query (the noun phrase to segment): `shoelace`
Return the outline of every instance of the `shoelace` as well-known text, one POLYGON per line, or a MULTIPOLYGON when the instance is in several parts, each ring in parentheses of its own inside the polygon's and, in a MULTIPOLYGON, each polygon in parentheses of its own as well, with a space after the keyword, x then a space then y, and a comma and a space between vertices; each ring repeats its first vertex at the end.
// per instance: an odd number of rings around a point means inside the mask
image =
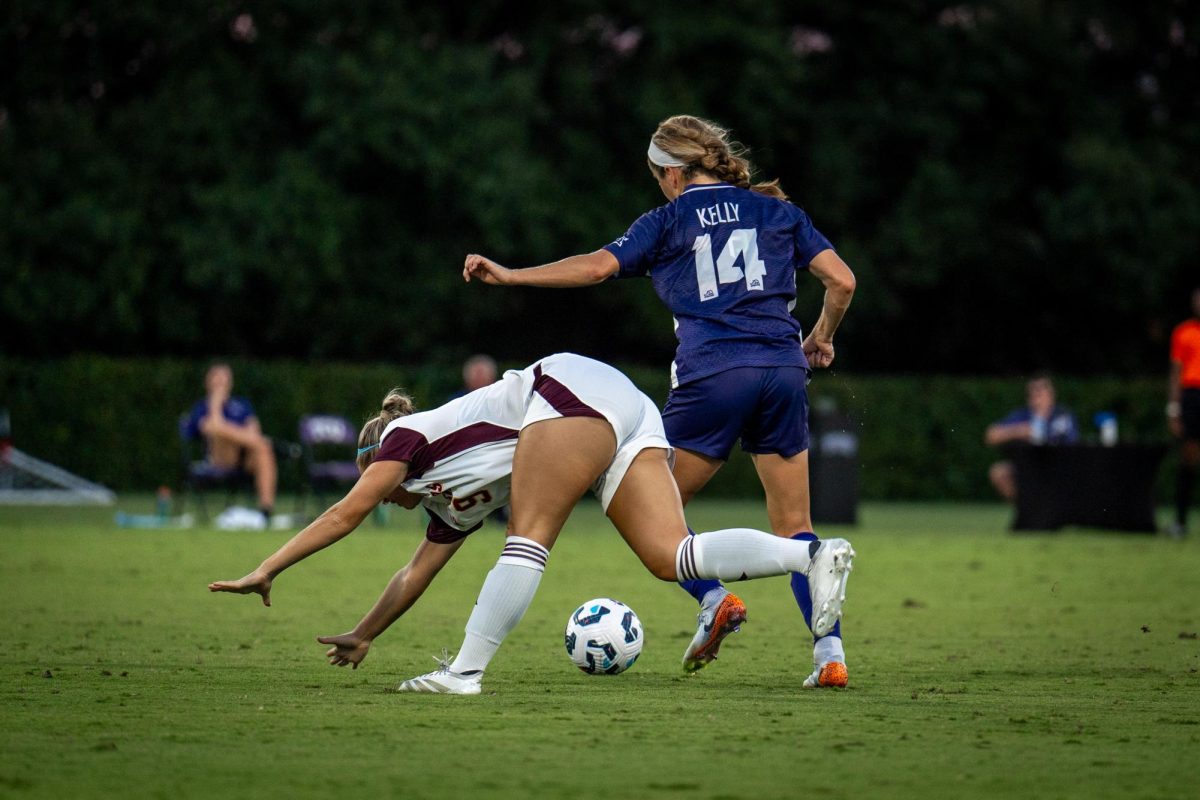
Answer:
POLYGON ((441 656, 431 656, 438 664, 438 669, 434 672, 437 674, 449 674, 452 660, 447 648, 443 647, 441 656))

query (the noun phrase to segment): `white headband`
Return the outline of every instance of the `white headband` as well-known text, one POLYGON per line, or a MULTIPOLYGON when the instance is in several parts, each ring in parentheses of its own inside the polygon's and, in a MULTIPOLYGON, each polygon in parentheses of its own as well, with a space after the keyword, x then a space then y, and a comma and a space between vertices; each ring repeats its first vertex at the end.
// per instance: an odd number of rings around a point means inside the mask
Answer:
POLYGON ((660 167, 686 167, 686 163, 667 153, 660 148, 651 140, 647 153, 648 158, 650 162, 660 167))

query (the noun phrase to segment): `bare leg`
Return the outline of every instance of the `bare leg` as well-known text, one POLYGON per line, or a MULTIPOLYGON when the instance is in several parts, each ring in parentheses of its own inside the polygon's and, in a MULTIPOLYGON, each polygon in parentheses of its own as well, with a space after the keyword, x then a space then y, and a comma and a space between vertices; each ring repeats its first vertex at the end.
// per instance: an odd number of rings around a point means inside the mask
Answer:
POLYGON ((511 514, 507 533, 531 539, 550 550, 574 506, 612 461, 616 451, 616 441, 612 426, 605 420, 586 417, 568 417, 542 421, 524 428, 520 434, 513 461, 511 514))
POLYGON ((675 581, 684 565, 692 574, 687 577, 729 578, 734 580, 810 571, 811 543, 792 540, 745 528, 709 532, 692 537, 688 535, 681 507, 671 498, 673 481, 668 470, 664 449, 645 449, 635 458, 608 507, 608 515, 623 537, 646 567, 658 578, 675 581), (684 564, 681 554, 689 553, 694 556, 684 564))
POLYGON ((676 581, 675 555, 680 543, 688 534, 682 506, 677 500, 679 493, 667 462, 666 451, 661 449, 645 449, 635 458, 609 504, 607 514, 622 536, 649 571, 661 580, 676 581))
POLYGON ((989 478, 996 491, 1006 501, 1011 503, 1015 501, 1017 492, 1016 487, 1014 465, 1008 461, 1000 461, 993 463, 989 469, 989 478))
POLYGON ((690 501, 709 481, 723 465, 724 461, 681 448, 675 448, 675 462, 672 473, 677 484, 682 505, 686 506, 690 501))
POLYGON ((208 424, 206 429, 209 442, 209 459, 215 465, 227 468, 235 468, 245 451, 246 457, 244 464, 246 470, 255 476, 256 489, 260 506, 266 509, 273 508, 276 494, 278 469, 271 440, 256 431, 222 421, 208 424))
POLYGON ((574 505, 613 460, 617 446, 612 427, 603 419, 572 417, 547 420, 525 427, 519 436, 513 463, 511 514, 505 546, 495 567, 489 572, 467 623, 465 640, 449 670, 459 677, 442 679, 426 676, 402 684, 401 690, 438 691, 441 684, 468 679, 467 693, 477 692, 477 677, 484 671, 509 631, 519 622, 536 592, 549 552, 574 505))
POLYGON ((810 509, 808 450, 787 458, 777 454, 753 454, 752 458, 766 495, 768 516, 772 530, 776 535, 789 537, 800 532, 811 532, 813 528, 810 509))
POLYGON ((271 440, 261 437, 261 442, 247 453, 246 469, 254 475, 260 507, 268 510, 273 509, 276 495, 278 469, 271 440))

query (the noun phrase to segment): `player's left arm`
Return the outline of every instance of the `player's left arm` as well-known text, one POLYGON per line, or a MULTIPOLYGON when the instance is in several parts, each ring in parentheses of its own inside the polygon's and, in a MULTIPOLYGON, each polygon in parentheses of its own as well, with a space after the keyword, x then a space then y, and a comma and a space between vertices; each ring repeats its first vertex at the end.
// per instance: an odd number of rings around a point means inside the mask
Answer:
POLYGON ((255 570, 237 581, 219 581, 209 584, 210 591, 261 595, 264 605, 270 606, 270 592, 274 578, 285 569, 343 538, 357 528, 378 504, 391 495, 403 482, 407 474, 408 463, 399 461, 374 461, 364 472, 345 497, 336 503, 259 565, 255 570))
POLYGON ((469 282, 474 278, 491 285, 526 286, 549 288, 567 288, 588 286, 603 282, 619 271, 619 262, 608 250, 601 249, 591 253, 577 255, 544 265, 520 269, 509 269, 481 255, 469 254, 465 259, 463 271, 464 281, 469 282))
POLYGON ((388 628, 416 603, 441 569, 457 551, 466 538, 450 543, 438 543, 423 539, 409 563, 396 573, 374 605, 353 630, 342 635, 317 637, 317 641, 331 646, 326 655, 331 665, 340 666, 351 665, 354 669, 365 658, 374 639, 388 628))
POLYGON ((809 265, 809 271, 819 279, 826 290, 820 316, 803 342, 803 350, 812 367, 828 367, 834 360, 833 337, 843 318, 853 296, 856 286, 856 279, 849 267, 833 249, 825 249, 814 256, 809 265))

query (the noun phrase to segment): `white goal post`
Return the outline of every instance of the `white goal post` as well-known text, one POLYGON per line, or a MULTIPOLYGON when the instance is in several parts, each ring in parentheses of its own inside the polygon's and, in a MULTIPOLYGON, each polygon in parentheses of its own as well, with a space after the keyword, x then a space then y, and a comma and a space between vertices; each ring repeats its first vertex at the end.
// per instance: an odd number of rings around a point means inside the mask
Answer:
POLYGON ((112 505, 116 499, 115 494, 104 486, 88 481, 52 464, 33 457, 12 446, 0 450, 0 505, 112 505))

